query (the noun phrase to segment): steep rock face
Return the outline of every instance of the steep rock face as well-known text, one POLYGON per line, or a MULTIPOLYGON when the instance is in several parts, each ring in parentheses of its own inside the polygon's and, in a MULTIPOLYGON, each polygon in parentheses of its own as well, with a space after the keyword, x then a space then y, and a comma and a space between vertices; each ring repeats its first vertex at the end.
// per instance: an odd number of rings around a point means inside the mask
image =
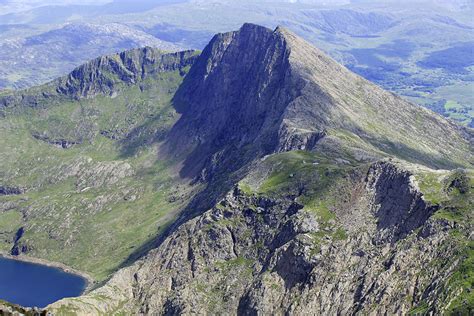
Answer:
POLYGON ((34 107, 39 106, 49 101, 62 98, 69 99, 91 98, 99 94, 113 96, 122 84, 129 85, 136 84, 157 73, 179 70, 192 65, 196 58, 196 51, 185 51, 174 53, 165 53, 155 48, 146 47, 139 49, 134 49, 111 55, 99 57, 74 69, 69 75, 62 77, 42 86, 17 92, 13 94, 0 97, 0 109, 21 105, 34 107))
MULTIPOLYGON (((128 267, 120 270, 102 287, 78 299, 61 301, 50 307, 53 311, 63 308, 86 314, 127 312, 146 314, 208 313, 213 314, 301 314, 406 313, 415 306, 425 304, 434 312, 442 311, 447 300, 440 293, 452 270, 458 267, 458 260, 450 261, 459 247, 450 237, 461 225, 433 216, 438 207, 426 202, 409 172, 387 160, 367 166, 379 157, 392 156, 434 167, 471 166, 470 133, 427 111, 410 104, 358 77, 282 27, 273 31, 247 23, 239 31, 217 35, 198 58, 190 56, 191 69, 173 99, 174 106, 181 115, 157 151, 161 157, 185 163, 171 167, 173 172, 180 168, 181 180, 190 182, 193 190, 177 218, 159 238, 146 244, 142 251, 155 247, 147 256, 128 267), (239 185, 251 175, 260 179, 246 183, 249 188, 239 185), (334 186, 332 193, 325 189, 334 186)), ((96 91, 115 96, 103 74, 112 69, 123 84, 139 82, 142 73, 151 74, 149 70, 141 71, 125 57, 118 63, 97 61, 108 71, 86 71, 94 80, 74 83, 75 75, 60 82, 72 82, 72 97, 91 97, 96 91)), ((91 170, 107 177, 110 181, 93 178, 88 171, 78 173, 75 189, 99 188, 144 172, 124 164, 98 164, 91 170)), ((120 189, 135 185, 137 190, 98 197, 93 208, 80 206, 80 211, 101 212, 105 200, 127 199, 140 193, 141 182, 128 181, 120 189)), ((156 178, 151 187, 162 186, 164 178, 156 178)), ((137 226, 153 223, 146 220, 136 221, 137 226)), ((464 236, 469 227, 461 227, 459 234, 464 236)), ((23 245, 20 239, 17 250, 21 252, 23 245)))
POLYGON ((378 234, 374 241, 375 243, 380 244, 386 242, 395 242, 403 238, 415 229, 422 225, 433 213, 437 208, 433 206, 429 207, 423 199, 422 195, 412 183, 411 173, 401 170, 394 165, 384 162, 373 165, 370 169, 366 179, 368 189, 374 193, 371 203, 373 213, 377 219, 378 234))
POLYGON ((249 150, 252 157, 258 152, 268 153, 277 147, 280 118, 286 107, 298 94, 298 85, 291 76, 288 57, 290 52, 285 39, 280 33, 246 23, 239 31, 216 35, 203 52, 174 97, 175 105, 178 111, 183 113, 182 118, 172 129, 169 139, 169 147, 178 147, 177 150, 194 150, 188 159, 189 165, 185 166, 185 174, 199 172, 204 166, 204 162, 217 153, 225 158, 249 150), (252 148, 242 149, 252 143, 252 148))
MULTIPOLYGON (((268 154, 294 150, 312 150, 326 152, 330 150, 344 151, 359 161, 371 161, 390 155, 436 167, 470 166, 472 162, 471 144, 472 140, 472 131, 465 130, 427 110, 409 103, 356 75, 286 29, 279 27, 273 31, 257 25, 245 24, 237 31, 216 35, 198 58, 173 98, 175 108, 182 115, 168 134, 163 152, 173 159, 184 159, 180 176, 205 184, 206 189, 191 202, 185 212, 194 216, 213 206, 228 190, 248 172, 254 162, 268 154)), ((171 229, 178 226, 189 217, 184 216, 171 229)))
POLYGON ((353 197, 350 208, 341 207, 334 211, 348 235, 340 236, 325 234, 324 221, 291 200, 275 200, 246 194, 236 188, 213 208, 183 225, 165 240, 161 246, 133 265, 118 272, 106 285, 77 300, 56 302, 51 308, 67 308, 71 304, 81 313, 132 311, 141 314, 165 314, 216 313, 250 315, 261 314, 347 314, 362 313, 391 314, 406 313, 422 300, 430 302, 434 312, 440 312, 444 305, 435 301, 439 287, 446 279, 457 262, 453 261, 444 266, 434 264, 435 260, 444 260, 453 255, 454 249, 440 247, 446 242, 450 225, 446 221, 429 218, 433 211, 428 207, 417 204, 421 194, 406 178, 410 173, 387 162, 373 164, 366 174, 359 171, 352 176, 350 191, 344 192, 353 197), (401 205, 392 211, 397 213, 393 218, 406 218, 415 213, 424 220, 417 222, 401 221, 393 224, 397 229, 391 229, 382 213, 395 204, 401 205), (399 179, 396 190, 400 193, 394 198, 387 189, 394 183, 392 179, 399 179), (386 229, 397 232, 397 244, 393 239, 384 238, 386 229), (354 220, 355 215, 363 220, 354 220))

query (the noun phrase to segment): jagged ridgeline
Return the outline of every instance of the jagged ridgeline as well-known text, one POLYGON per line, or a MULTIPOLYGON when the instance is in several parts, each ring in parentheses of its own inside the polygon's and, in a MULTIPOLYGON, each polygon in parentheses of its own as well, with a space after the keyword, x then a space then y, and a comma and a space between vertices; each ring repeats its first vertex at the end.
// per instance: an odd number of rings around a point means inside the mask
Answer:
POLYGON ((240 30, 216 35, 202 52, 163 53, 148 48, 100 58, 47 85, 2 97, 1 171, 0 227, 2 251, 18 253, 59 261, 89 273, 105 284, 79 298, 62 300, 47 308, 57 313, 103 314, 124 313, 166 314, 342 314, 471 313, 474 300, 472 291, 474 254, 472 239, 473 180, 472 129, 460 127, 429 111, 409 103, 354 74, 289 31, 245 24, 240 30))

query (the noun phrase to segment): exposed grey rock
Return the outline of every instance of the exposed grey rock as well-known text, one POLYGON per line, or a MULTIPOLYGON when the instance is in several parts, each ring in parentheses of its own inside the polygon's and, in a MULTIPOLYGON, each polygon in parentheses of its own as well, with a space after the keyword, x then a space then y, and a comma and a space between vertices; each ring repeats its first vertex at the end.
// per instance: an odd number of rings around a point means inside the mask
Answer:
POLYGON ((25 191, 25 189, 20 187, 18 187, 4 186, 0 185, 0 195, 16 195, 23 194, 25 191))
MULTIPOLYGON (((469 133, 444 119, 404 101, 357 76, 287 30, 278 27, 275 31, 247 23, 239 31, 216 35, 198 58, 191 52, 164 55, 143 50, 97 59, 58 81, 50 95, 44 91, 42 97, 88 98, 100 93, 113 98, 123 85, 135 85, 161 67, 184 71, 193 65, 172 101, 181 116, 169 133, 161 134, 165 142, 156 148, 160 158, 178 161, 169 171, 179 170, 181 180, 189 182, 189 202, 164 233, 147 245, 148 255, 116 273, 105 285, 78 299, 61 301, 51 306, 51 310, 70 309, 78 313, 191 314, 405 314, 417 305, 427 305, 426 311, 437 313, 446 310, 446 302, 459 296, 453 291, 441 291, 461 264, 460 247, 451 236, 457 232, 464 239, 470 224, 451 223, 432 214, 442 206, 428 201, 413 180, 408 161, 435 174, 434 168, 472 167, 469 133), (387 160, 373 162, 387 156, 406 160, 399 164, 387 160), (249 177, 248 188, 239 185, 249 177)), ((76 189, 82 193, 92 188, 113 187, 117 190, 79 198, 72 210, 59 203, 25 207, 21 214, 27 219, 60 210, 64 218, 57 227, 42 227, 52 241, 62 237, 61 244, 73 246, 75 237, 73 215, 102 214, 114 207, 108 202, 134 200, 142 188, 126 179, 135 174, 133 162, 93 162, 91 158, 74 161, 65 166, 54 166, 57 173, 51 182, 73 176, 76 189), (62 229, 67 230, 67 237, 57 233, 62 229)), ((18 253, 35 249, 34 240, 26 240, 27 235, 16 239, 13 251, 18 253)), ((447 194, 461 194, 462 181, 452 181, 447 194)), ((180 201, 184 194, 177 188, 170 191, 167 201, 180 201)), ((112 128, 101 132, 110 139, 119 140, 121 135, 112 128)), ((24 105, 35 104, 37 95, 24 105)), ((37 228, 27 223, 25 230, 37 228)))
POLYGON ((47 136, 38 134, 33 134, 32 136, 36 139, 46 142, 59 148, 67 149, 79 143, 78 141, 62 139, 51 139, 47 136))
MULTIPOLYGON (((351 165, 353 160, 373 162, 377 157, 395 156, 432 167, 470 165, 469 140, 462 129, 438 116, 404 101, 357 76, 287 30, 278 27, 275 31, 246 23, 239 31, 216 35, 195 62, 173 100, 181 116, 168 135, 163 149, 169 158, 186 157, 180 175, 205 185, 148 255, 118 272, 102 287, 78 299, 58 301, 50 309, 71 308, 83 314, 121 312, 140 314, 340 315, 362 314, 379 315, 406 314, 414 307, 423 303, 431 313, 442 313, 446 308, 445 302, 456 294, 439 294, 459 264, 455 242, 449 237, 455 226, 433 216, 438 207, 426 202, 405 165, 385 160, 345 172, 341 184, 333 178, 338 201, 331 206, 329 219, 296 201, 305 192, 305 183, 277 196, 254 195, 232 186, 252 171, 254 177, 267 177, 271 171, 259 171, 268 154, 299 149, 312 150, 322 154, 336 167, 351 165)), ((293 179, 294 173, 281 175, 293 179)), ((327 171, 323 177, 335 176, 327 171)))
POLYGON ((57 91, 61 94, 71 96, 77 98, 89 98, 99 94, 112 95, 116 91, 115 86, 119 83, 134 84, 158 72, 173 71, 192 64, 194 51, 186 51, 164 54, 160 50, 149 47, 141 49, 136 49, 109 56, 100 57, 76 68, 67 77, 62 79, 57 87, 57 91))
POLYGON ((423 224, 436 210, 438 206, 427 206, 420 193, 414 186, 411 181, 411 173, 399 169, 394 165, 388 162, 382 162, 373 165, 370 169, 366 179, 367 185, 367 189, 375 191, 374 200, 370 202, 373 206, 372 212, 376 215, 377 221, 377 227, 379 232, 373 241, 376 243, 395 242, 412 232, 423 224))
POLYGON ((206 181, 223 170, 234 171, 255 159, 274 152, 299 149, 318 149, 318 143, 337 131, 354 134, 373 148, 357 148, 360 156, 403 153, 408 160, 423 160, 428 165, 436 167, 452 167, 470 160, 456 142, 468 146, 471 139, 463 129, 426 110, 407 102, 352 73, 319 50, 282 27, 272 30, 251 24, 244 24, 240 30, 216 35, 203 51, 175 95, 174 102, 176 109, 183 115, 170 132, 166 146, 172 157, 188 154, 181 175, 186 176, 201 176, 204 169, 206 181), (459 154, 465 158, 452 161, 453 153, 459 154))

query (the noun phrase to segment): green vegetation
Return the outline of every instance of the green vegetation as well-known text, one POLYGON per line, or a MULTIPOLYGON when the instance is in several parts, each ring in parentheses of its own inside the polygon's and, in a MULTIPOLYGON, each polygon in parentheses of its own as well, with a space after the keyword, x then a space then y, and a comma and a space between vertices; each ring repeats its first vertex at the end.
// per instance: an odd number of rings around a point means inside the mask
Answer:
POLYGON ((409 315, 418 316, 423 315, 427 315, 429 310, 429 304, 424 301, 423 301, 409 311, 409 315))
POLYGON ((20 228, 22 224, 22 217, 20 213, 11 210, 6 212, 0 212, 0 251, 7 252, 11 249, 11 244, 12 238, 15 234, 20 228))
POLYGON ((7 45, 1 50, 3 58, 0 87, 21 87, 30 86, 57 77, 88 58, 93 58, 107 52, 118 51, 134 46, 151 45, 166 48, 170 44, 155 41, 154 36, 182 47, 203 48, 214 33, 230 30, 247 21, 268 25, 276 25, 284 21, 295 32, 345 63, 348 67, 385 88, 398 93, 454 119, 462 124, 472 124, 474 102, 465 101, 472 93, 472 89, 466 89, 465 85, 472 85, 472 8, 461 2, 455 4, 444 1, 435 3, 419 2, 401 3, 392 1, 377 5, 367 1, 360 1, 349 3, 333 3, 330 7, 322 8, 315 3, 287 3, 283 1, 271 1, 272 14, 266 14, 269 2, 263 1, 232 2, 221 1, 219 7, 206 2, 197 9, 192 3, 184 2, 179 5, 163 4, 159 10, 149 7, 130 14, 127 8, 121 13, 97 17, 97 11, 86 6, 80 16, 75 17, 74 22, 93 22, 85 27, 72 24, 63 26, 68 20, 66 15, 49 13, 55 18, 45 18, 43 10, 12 14, 6 18, 8 26, 1 35, 3 42, 21 38, 17 46, 7 45), (128 25, 125 33, 115 32, 107 33, 107 40, 102 40, 104 25, 114 28, 109 22, 119 20, 128 25), (456 102, 463 108, 455 114, 444 109, 440 102, 456 102), (31 52, 37 58, 29 58, 25 51, 31 52), (49 52, 48 56, 40 55, 45 49, 49 52), (70 52, 65 59, 64 51, 70 52), (102 45, 93 45, 99 41, 102 45))
POLYGON ((421 172, 416 178, 418 182, 421 192, 423 192, 425 200, 433 204, 439 204, 443 201, 449 199, 443 188, 442 182, 443 174, 438 173, 434 173, 427 171, 429 172, 421 172))
POLYGON ((472 210, 472 203, 474 203, 474 195, 471 190, 474 186, 474 178, 472 170, 456 169, 455 170, 438 172, 422 171, 417 172, 415 176, 425 200, 434 205, 440 205, 439 209, 434 215, 435 218, 441 218, 453 221, 461 222, 466 220, 466 216, 471 216, 472 210))
POLYGON ((155 239, 185 204, 187 187, 171 170, 174 164, 159 157, 158 144, 177 118, 171 103, 171 97, 182 80, 182 72, 159 73, 146 79, 140 86, 118 86, 117 96, 113 98, 100 95, 94 98, 59 102, 54 99, 38 108, 27 107, 6 109, 4 117, 0 117, 0 146, 3 150, 0 154, 1 185, 26 188, 26 193, 20 195, 0 196, 0 207, 9 207, 8 211, 0 213, 0 251, 10 251, 17 230, 23 226, 25 231, 17 245, 27 245, 27 255, 60 262, 91 274, 96 280, 103 280, 122 265, 126 264, 149 249, 155 239), (66 140, 73 145, 69 148, 57 148, 56 140, 66 140))
POLYGON ((471 315, 474 311, 474 241, 466 241, 460 256, 460 263, 458 267, 451 276, 448 281, 447 286, 452 289, 460 289, 458 293, 452 302, 447 307, 447 314, 452 315, 471 315))
POLYGON ((306 191, 311 189, 311 193, 315 193, 314 190, 319 191, 325 190, 328 184, 332 183, 335 177, 342 175, 346 169, 346 171, 350 169, 352 165, 339 165, 332 159, 319 154, 306 151, 292 151, 283 153, 272 155, 265 160, 265 164, 273 171, 269 175, 258 189, 258 193, 267 195, 287 193, 292 194, 301 195, 301 190, 306 191))
MULTIPOLYGON (((433 216, 434 219, 448 220, 456 225, 456 229, 451 230, 450 239, 450 247, 454 247, 456 253, 455 257, 448 259, 450 263, 458 261, 457 267, 451 274, 443 288, 445 289, 439 298, 440 302, 444 302, 445 312, 448 315, 470 315, 474 310, 474 244, 469 235, 471 232, 468 228, 473 227, 474 221, 474 215, 472 207, 474 203, 474 194, 472 188, 474 188, 474 175, 472 170, 457 169, 450 171, 436 172, 432 173, 425 171, 416 175, 425 198, 428 202, 439 205, 439 209, 433 216)), ((421 302, 416 308, 411 311, 411 315, 424 315, 428 310, 428 306, 425 302, 421 302)))
MULTIPOLYGON (((346 164, 339 164, 321 154, 297 151, 271 155, 264 160, 264 167, 271 171, 256 192, 261 195, 297 197, 297 201, 304 205, 304 209, 314 214, 317 219, 320 229, 309 234, 313 244, 310 251, 311 256, 317 255, 324 244, 347 239, 347 233, 337 222, 337 217, 333 210, 344 208, 343 202, 351 199, 343 192, 348 192, 351 187, 350 174, 366 170, 364 166, 353 162, 346 156, 346 164)), ((453 248, 456 254, 456 259, 449 259, 449 262, 438 262, 439 268, 444 269, 458 260, 455 270, 446 282, 444 294, 440 296, 446 308, 446 313, 451 315, 467 315, 473 311, 474 301, 473 291, 474 273, 474 245, 467 235, 466 229, 472 227, 474 216, 472 212, 473 199, 474 178, 472 170, 456 169, 451 171, 443 170, 433 170, 421 167, 417 167, 412 170, 415 180, 424 196, 425 201, 439 207, 432 218, 454 222, 458 230, 453 230, 446 245, 453 248)), ((425 315, 433 307, 425 301, 421 301, 410 311, 410 315, 425 315)))
POLYGON ((296 197, 298 202, 304 205, 304 210, 314 214, 318 222, 320 230, 311 234, 314 245, 312 252, 313 255, 317 253, 321 243, 332 240, 337 241, 347 239, 347 233, 337 222, 336 215, 333 211, 340 201, 340 192, 343 192, 342 188, 348 185, 346 175, 358 165, 351 161, 349 157, 338 160, 346 162, 340 164, 335 160, 320 154, 304 151, 292 151, 271 155, 265 161, 266 168, 273 170, 258 189, 259 195, 296 197))
POLYGON ((231 259, 229 260, 216 263, 216 266, 225 273, 227 273, 231 270, 234 270, 238 268, 244 268, 247 272, 251 273, 251 269, 253 264, 253 261, 249 259, 242 257, 236 257, 238 258, 231 259))
POLYGON ((249 195, 253 194, 253 191, 250 185, 249 184, 240 182, 238 185, 240 190, 245 194, 249 195))

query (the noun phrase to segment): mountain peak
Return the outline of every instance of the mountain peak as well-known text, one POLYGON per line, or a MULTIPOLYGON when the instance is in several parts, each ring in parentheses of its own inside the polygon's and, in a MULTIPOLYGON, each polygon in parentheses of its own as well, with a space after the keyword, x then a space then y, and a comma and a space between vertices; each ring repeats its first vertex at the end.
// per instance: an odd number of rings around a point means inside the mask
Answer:
POLYGON ((279 27, 273 30, 247 22, 238 31, 217 34, 205 48, 174 97, 175 107, 183 115, 171 131, 168 144, 175 153, 192 152, 184 169, 186 174, 196 174, 209 162, 209 158, 218 153, 227 157, 233 152, 241 157, 244 149, 250 159, 275 152, 299 149, 322 149, 326 143, 331 147, 345 145, 364 149, 367 157, 379 156, 383 153, 437 167, 464 165, 469 159, 466 149, 469 145, 468 141, 456 125, 429 111, 408 102, 353 73, 318 49, 285 28, 279 27), (353 135, 357 142, 348 144, 340 138, 341 133, 353 135))
MULTIPOLYGON (((268 28, 264 26, 252 23, 246 22, 240 27, 239 32, 263 32, 268 33, 272 32, 271 29, 268 28)), ((235 31, 231 31, 233 32, 228 32, 231 33, 235 33, 235 31)))

